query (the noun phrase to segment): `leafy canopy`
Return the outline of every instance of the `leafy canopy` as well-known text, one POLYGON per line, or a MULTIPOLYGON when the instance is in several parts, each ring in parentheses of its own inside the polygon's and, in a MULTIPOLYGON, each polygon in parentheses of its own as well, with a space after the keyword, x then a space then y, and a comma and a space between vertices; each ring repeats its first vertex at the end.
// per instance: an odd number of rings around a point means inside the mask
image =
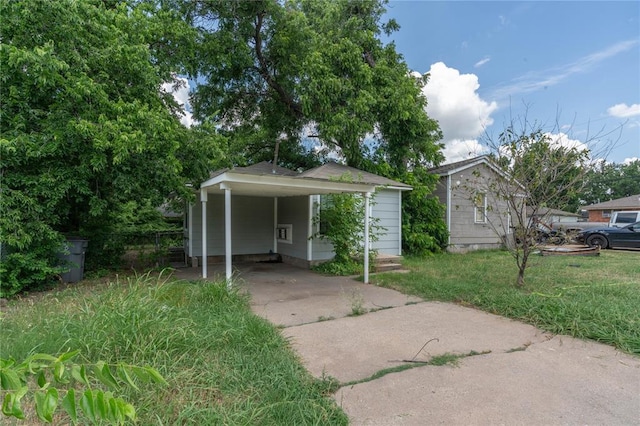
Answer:
MULTIPOLYGON (((132 200, 159 205, 170 193, 187 195, 185 184, 191 179, 202 179, 204 170, 195 161, 184 167, 184 161, 196 147, 211 146, 212 137, 193 141, 189 130, 179 123, 176 104, 171 95, 161 90, 162 82, 171 81, 172 75, 164 60, 164 51, 155 54, 151 47, 160 38, 158 21, 164 20, 166 14, 150 15, 143 8, 96 0, 71 1, 28 0, 19 2, 0 0, 1 28, 0 63, 0 96, 2 103, 0 118, 0 173, 1 179, 0 218, 3 264, 0 270, 3 294, 10 294, 25 286, 50 279, 56 272, 56 254, 60 249, 61 233, 88 233, 96 229, 104 230, 116 222, 121 206, 132 200)), ((94 253, 102 247, 93 244, 94 253)), ((172 28, 165 25, 164 30, 171 33, 172 28)), ((204 159, 210 151, 199 153, 204 159)))
POLYGON ((172 6, 181 9, 187 20, 200 34, 195 47, 199 60, 186 69, 199 83, 194 95, 194 111, 199 119, 221 121, 234 137, 242 138, 255 160, 273 159, 276 141, 283 147, 280 158, 302 152, 314 139, 326 152, 337 151, 348 165, 371 171, 382 162, 389 162, 394 170, 423 166, 441 161, 440 146, 436 143, 441 137, 437 122, 428 118, 424 110, 427 101, 421 94, 422 80, 413 77, 393 44, 384 45, 380 39, 382 32, 389 34, 399 27, 394 21, 383 23, 384 1, 349 1, 323 2, 304 0, 279 1, 265 0, 249 2, 196 2, 172 6))

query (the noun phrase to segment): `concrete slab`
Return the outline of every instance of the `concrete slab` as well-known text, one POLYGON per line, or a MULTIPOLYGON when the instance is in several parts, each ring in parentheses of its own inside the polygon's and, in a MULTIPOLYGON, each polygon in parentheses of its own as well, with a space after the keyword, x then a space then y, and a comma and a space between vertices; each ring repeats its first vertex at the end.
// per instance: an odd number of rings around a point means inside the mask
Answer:
POLYGON ((534 343, 524 351, 491 354, 466 358, 457 366, 426 366, 388 375, 376 380, 340 389, 335 396, 336 401, 346 412, 354 425, 413 425, 436 424, 511 425, 640 425, 640 359, 629 355, 619 353, 613 347, 557 335, 549 341, 534 343))
POLYGON ((253 311, 276 325, 285 327, 331 319, 346 317, 356 311, 366 312, 383 308, 401 306, 422 300, 416 297, 404 295, 396 291, 363 283, 347 277, 324 276, 307 270, 284 264, 256 264, 242 271, 239 286, 251 294, 251 306, 253 311))
MULTIPOLYGON (((422 366, 367 382, 341 388, 334 397, 355 425, 422 425, 426 424, 515 425, 572 425, 577 424, 640 425, 640 358, 620 353, 609 346, 562 336, 553 336, 531 326, 480 311, 451 304, 420 301, 394 291, 358 282, 348 278, 327 277, 286 264, 255 264, 235 265, 239 272, 235 285, 251 294, 252 310, 275 324, 284 326, 283 335, 288 338, 310 372, 317 377, 327 374, 344 383, 368 378, 378 371, 403 364, 397 360, 412 359, 428 339, 433 339, 416 358, 424 360, 446 353, 464 354, 472 351, 489 353, 461 359, 458 366, 422 366), (356 308, 372 312, 356 317, 347 317, 356 308)), ((196 279, 199 269, 190 268, 176 274, 179 278, 196 279)))
POLYGON ((295 350, 300 354, 305 366, 316 378, 326 374, 336 378, 342 383, 366 378, 380 370, 404 364, 400 360, 412 359, 429 339, 439 339, 429 343, 416 359, 427 360, 432 356, 448 353, 463 354, 471 351, 482 352, 503 352, 547 340, 552 337, 532 326, 473 309, 445 303, 425 302, 370 313, 362 316, 338 319, 333 321, 290 327, 282 332, 289 338, 295 350))
MULTIPOLYGON (((266 263, 249 262, 234 264, 234 285, 251 295, 251 307, 254 312, 278 326, 285 327, 349 316, 355 311, 368 312, 386 308, 400 306, 421 301, 418 297, 405 295, 396 291, 357 281, 352 277, 325 276, 306 269, 283 263, 266 263)), ((183 268, 175 271, 176 279, 196 280, 201 278, 201 268, 183 268)), ((224 280, 224 265, 213 264, 209 266, 209 280, 224 280)))

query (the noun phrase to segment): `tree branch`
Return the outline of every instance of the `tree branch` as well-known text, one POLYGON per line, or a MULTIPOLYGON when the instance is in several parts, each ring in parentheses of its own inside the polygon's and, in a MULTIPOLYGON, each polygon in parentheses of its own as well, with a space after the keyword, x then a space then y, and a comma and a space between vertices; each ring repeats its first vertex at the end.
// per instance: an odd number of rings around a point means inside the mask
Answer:
POLYGON ((290 112, 292 112, 296 118, 303 118, 302 108, 284 89, 273 77, 269 72, 269 68, 265 57, 262 50, 262 38, 260 33, 262 26, 265 12, 261 10, 256 17, 254 38, 255 44, 255 51, 259 66, 255 68, 261 76, 272 89, 277 93, 280 100, 282 102, 286 105, 290 112))

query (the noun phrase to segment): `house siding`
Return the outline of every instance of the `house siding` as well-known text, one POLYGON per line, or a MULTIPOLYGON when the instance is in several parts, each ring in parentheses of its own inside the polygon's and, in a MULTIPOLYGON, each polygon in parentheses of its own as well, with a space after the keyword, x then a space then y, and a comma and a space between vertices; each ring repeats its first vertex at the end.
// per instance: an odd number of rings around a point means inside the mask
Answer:
MULTIPOLYGON (((378 219, 377 225, 381 227, 377 234, 378 240, 371 244, 371 248, 378 251, 379 254, 397 255, 401 255, 401 226, 400 217, 401 191, 389 189, 381 189, 376 192, 372 198, 371 207, 371 220, 378 219)), ((333 245, 328 241, 321 238, 314 238, 312 246, 313 261, 322 261, 329 260, 334 257, 333 245)), ((314 195, 314 205, 319 204, 319 197, 314 195)))
MULTIPOLYGON (((276 251, 286 259, 296 259, 305 264, 321 262, 332 259, 334 255, 332 243, 316 237, 309 243, 311 219, 314 213, 309 210, 316 207, 320 196, 308 196, 288 197, 279 197, 277 203, 277 221, 274 216, 274 199, 265 197, 231 196, 232 223, 232 255, 267 254, 274 249, 274 241, 275 235, 274 224, 286 224, 292 226, 292 243, 277 241, 276 251), (311 246, 311 255, 307 252, 311 246)), ((375 193, 371 207, 371 217, 379 219, 378 225, 383 227, 378 236, 378 241, 372 243, 372 248, 383 254, 399 255, 401 251, 401 231, 400 214, 401 190, 381 189, 375 193)), ((221 256, 225 254, 224 195, 209 195, 207 205, 207 229, 208 235, 207 256, 221 256)), ((202 257, 202 207, 200 202, 191 205, 188 227, 190 257, 202 257)))
POLYGON ((379 189, 375 194, 372 203, 372 207, 371 218, 379 220, 378 225, 382 227, 378 234, 378 241, 372 242, 372 248, 376 250, 381 254, 396 255, 401 255, 401 234, 400 213, 401 191, 386 189, 379 189))
POLYGON ((306 261, 307 256, 309 205, 309 200, 307 196, 299 196, 295 197, 283 197, 278 199, 278 224, 288 224, 292 225, 292 244, 280 242, 277 245, 277 252, 282 255, 302 259, 306 261))
MULTIPOLYGON (((245 254, 268 253, 273 247, 274 232, 273 227, 273 198, 238 196, 231 196, 232 225, 232 254, 245 254)), ((224 195, 209 195, 207 205, 207 227, 208 237, 207 252, 208 256, 217 256, 225 254, 224 195)), ((193 204, 191 223, 193 230, 191 237, 192 256, 202 256, 202 210, 201 203, 193 204)))
MULTIPOLYGON (((482 164, 475 167, 458 172, 451 175, 451 185, 450 202, 447 206, 452 210, 445 213, 449 219, 449 231, 450 235, 449 250, 454 251, 470 249, 496 248, 502 246, 504 236, 510 233, 506 217, 500 217, 498 212, 505 212, 507 207, 505 203, 493 195, 487 192, 487 222, 475 222, 475 207, 472 197, 472 181, 480 179, 488 180, 498 178, 492 170, 482 164), (491 224, 500 229, 498 236, 491 224)), ((440 196, 440 200, 446 204, 446 183, 447 177, 443 176, 440 180, 436 193, 440 196)))
MULTIPOLYGON (((333 245, 327 240, 322 238, 312 238, 312 261, 315 263, 332 259, 334 255, 333 245)), ((312 195, 312 200, 313 210, 312 217, 318 214, 319 210, 320 196, 318 195, 312 195)), ((318 230, 318 224, 313 224, 313 233, 316 233, 318 230)))

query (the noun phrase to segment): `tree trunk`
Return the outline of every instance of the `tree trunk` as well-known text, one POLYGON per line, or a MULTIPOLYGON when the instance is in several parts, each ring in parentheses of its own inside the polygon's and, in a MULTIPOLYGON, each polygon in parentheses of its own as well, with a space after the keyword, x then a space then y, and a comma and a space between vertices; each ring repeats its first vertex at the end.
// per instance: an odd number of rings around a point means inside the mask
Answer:
POLYGON ((517 287, 522 288, 520 287, 524 287, 524 278, 525 266, 523 265, 522 264, 519 268, 517 282, 517 287))

